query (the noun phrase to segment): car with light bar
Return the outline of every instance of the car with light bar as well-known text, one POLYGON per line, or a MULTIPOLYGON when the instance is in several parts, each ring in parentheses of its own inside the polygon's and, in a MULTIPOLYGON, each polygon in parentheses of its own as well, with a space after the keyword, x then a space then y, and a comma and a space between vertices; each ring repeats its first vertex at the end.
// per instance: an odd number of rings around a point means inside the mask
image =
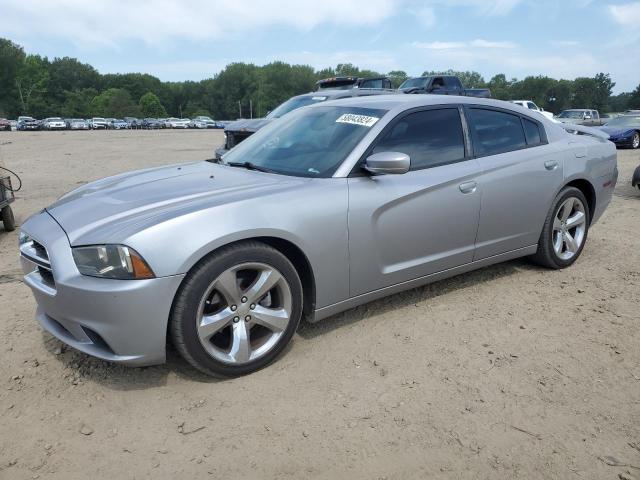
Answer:
MULTIPOLYGON (((618 174, 616 149, 604 132, 572 124, 579 135, 568 133, 562 125, 508 102, 468 97, 427 95, 381 95, 320 102, 288 112, 228 152, 222 159, 172 165, 117 175, 80 186, 25 221, 21 227, 19 251, 25 280, 37 300, 36 319, 45 330, 76 349, 100 358, 133 366, 163 363, 168 340, 188 363, 208 375, 230 377, 251 373, 273 362, 285 349, 303 318, 312 323, 378 298, 525 255, 548 269, 568 268, 580 257, 591 229, 609 205, 618 174)), ((560 283, 561 276, 546 279, 560 283)))

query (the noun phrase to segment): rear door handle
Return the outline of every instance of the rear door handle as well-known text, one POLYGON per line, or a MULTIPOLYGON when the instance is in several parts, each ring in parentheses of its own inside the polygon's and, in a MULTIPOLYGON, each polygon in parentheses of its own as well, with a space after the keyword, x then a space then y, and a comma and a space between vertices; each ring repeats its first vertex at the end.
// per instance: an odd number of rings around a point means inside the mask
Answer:
POLYGON ((558 169, 558 162, 556 161, 546 161, 544 164, 544 165, 546 169, 551 171, 556 169, 557 167, 558 169))
POLYGON ((469 181, 471 182, 466 182, 459 185, 459 187, 460 191, 464 194, 474 193, 476 191, 477 187, 477 182, 473 181, 469 181))

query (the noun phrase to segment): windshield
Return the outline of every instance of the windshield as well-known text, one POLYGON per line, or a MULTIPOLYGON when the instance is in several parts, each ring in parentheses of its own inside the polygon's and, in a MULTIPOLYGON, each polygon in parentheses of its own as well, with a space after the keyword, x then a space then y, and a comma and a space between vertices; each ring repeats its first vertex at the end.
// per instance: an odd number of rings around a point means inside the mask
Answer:
POLYGON ((565 110, 558 115, 558 118, 571 118, 578 119, 583 117, 584 111, 578 110, 565 110))
POLYGON ((312 104, 321 102, 327 100, 327 96, 323 96, 313 96, 295 97, 290 99, 283 103, 266 116, 268 118, 278 118, 296 109, 312 104))
POLYGON ((640 116, 621 116, 613 119, 606 123, 605 126, 610 127, 640 127, 640 116))
POLYGON ((428 79, 424 78, 411 78, 406 80, 401 84, 399 88, 402 89, 413 88, 417 88, 422 87, 426 85, 428 79))
POLYGON ((257 166, 271 170, 275 173, 303 177, 326 178, 330 177, 370 129, 388 111, 379 109, 333 106, 300 109, 268 125, 228 152, 223 158, 223 163, 239 163, 250 162, 257 166))

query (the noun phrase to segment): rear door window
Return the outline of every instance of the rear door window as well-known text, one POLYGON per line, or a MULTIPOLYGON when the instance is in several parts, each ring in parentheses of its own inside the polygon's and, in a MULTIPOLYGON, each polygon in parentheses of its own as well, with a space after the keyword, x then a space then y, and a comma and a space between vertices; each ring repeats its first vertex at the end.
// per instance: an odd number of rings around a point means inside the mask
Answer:
POLYGON ((399 120, 378 140, 373 149, 373 153, 388 151, 400 152, 409 155, 411 162, 411 170, 415 170, 438 166, 463 160, 465 156, 464 136, 459 112, 457 108, 446 108, 421 111, 408 114, 399 120))
POLYGON ((474 146, 474 151, 477 156, 486 156, 520 149, 527 146, 524 132, 521 121, 519 116, 501 111, 477 108, 469 108, 470 125, 474 146))

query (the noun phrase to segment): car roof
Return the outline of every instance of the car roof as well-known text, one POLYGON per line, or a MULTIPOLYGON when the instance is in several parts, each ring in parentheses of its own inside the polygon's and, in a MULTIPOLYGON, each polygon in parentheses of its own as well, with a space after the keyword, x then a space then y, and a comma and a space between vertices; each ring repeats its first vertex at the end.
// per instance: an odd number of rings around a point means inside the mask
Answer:
MULTIPOLYGON (((402 110, 407 109, 425 106, 437 105, 468 104, 489 106, 511 110, 522 116, 522 107, 518 105, 505 101, 475 97, 471 97, 447 95, 411 94, 388 94, 386 95, 380 95, 364 96, 345 98, 331 101, 331 105, 359 107, 367 108, 391 110, 397 108, 402 110)), ((327 104, 323 102, 318 104, 312 105, 311 108, 319 107, 327 104)))

